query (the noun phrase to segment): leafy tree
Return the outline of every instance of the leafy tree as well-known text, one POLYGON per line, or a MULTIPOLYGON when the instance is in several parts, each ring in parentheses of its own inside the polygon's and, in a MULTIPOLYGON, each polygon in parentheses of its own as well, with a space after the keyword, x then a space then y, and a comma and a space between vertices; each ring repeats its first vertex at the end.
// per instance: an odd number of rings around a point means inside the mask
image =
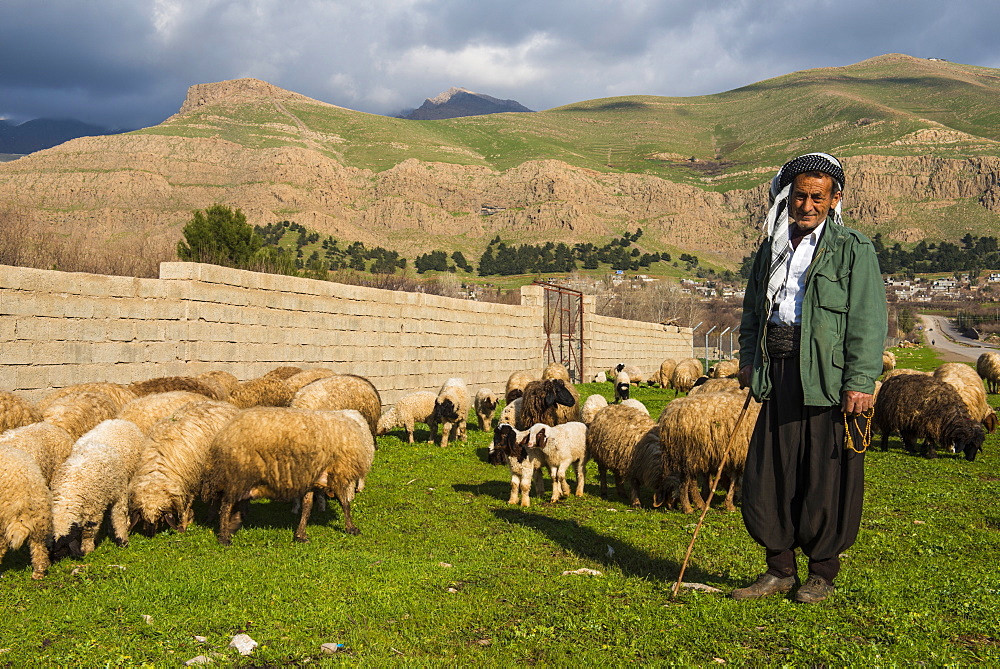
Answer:
POLYGON ((177 243, 177 255, 181 260, 206 263, 241 268, 248 268, 261 259, 259 253, 264 246, 264 238, 247 222, 242 210, 233 210, 223 204, 215 204, 203 211, 195 211, 193 217, 184 227, 182 233, 185 239, 177 243))

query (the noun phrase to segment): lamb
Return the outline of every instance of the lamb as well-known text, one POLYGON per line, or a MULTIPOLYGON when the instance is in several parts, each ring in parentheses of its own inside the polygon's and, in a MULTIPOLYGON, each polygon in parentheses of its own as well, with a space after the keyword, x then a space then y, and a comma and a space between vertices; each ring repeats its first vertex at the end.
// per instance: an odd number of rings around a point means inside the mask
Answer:
POLYGON ((52 511, 53 533, 57 555, 68 550, 78 556, 85 556, 94 549, 95 537, 109 508, 113 535, 120 546, 128 545, 128 505, 129 483, 137 467, 142 454, 151 443, 135 424, 124 420, 105 420, 77 440, 69 457, 57 470, 52 481, 52 511))
POLYGON ((1000 353, 992 351, 982 353, 977 360, 977 373, 985 381, 990 394, 996 394, 1000 388, 1000 353))
POLYGON ((997 415, 987 401, 987 397, 981 378, 970 366, 960 363, 945 363, 934 370, 933 377, 952 385, 962 398, 972 418, 981 422, 989 433, 993 433, 997 426, 997 415))
POLYGON ((0 392, 0 433, 12 429, 38 422, 42 420, 41 412, 29 402, 12 393, 6 392, 0 392))
POLYGON ((160 377, 130 384, 128 388, 138 397, 154 394, 176 391, 185 391, 200 394, 210 399, 217 400, 223 399, 219 394, 218 385, 207 383, 194 377, 180 376, 160 377))
POLYGON ((43 411, 53 403, 67 396, 82 392, 93 392, 105 395, 115 407, 116 412, 129 402, 138 396, 125 386, 117 383, 101 382, 76 384, 61 388, 48 394, 39 405, 39 410, 43 411))
POLYGON ((670 386, 675 392, 675 398, 679 392, 689 392, 694 385, 698 378, 702 375, 703 369, 701 361, 696 358, 689 358, 678 362, 670 378, 670 386))
POLYGON ((568 369, 562 364, 558 362, 551 362, 543 369, 541 380, 558 378, 563 380, 569 384, 571 381, 570 375, 568 369))
POLYGON ((15 448, 25 452, 34 459, 43 475, 46 486, 50 484, 56 470, 69 456, 72 450, 74 440, 65 429, 43 421, 23 426, 0 434, 0 447, 15 448))
POLYGON ((496 408, 499 404, 499 400, 495 394, 490 390, 486 388, 482 388, 477 391, 474 400, 474 407, 478 420, 480 431, 487 432, 492 432, 492 421, 496 408))
MULTIPOLYGON (((665 472, 676 474, 679 478, 680 506, 684 513, 692 513, 690 494, 697 478, 713 478, 723 457, 727 455, 723 475, 730 481, 724 505, 727 510, 735 510, 733 501, 738 483, 741 477, 751 436, 761 405, 751 401, 745 416, 733 438, 731 448, 727 451, 737 418, 741 412, 746 396, 745 391, 741 393, 724 392, 700 394, 673 400, 664 408, 659 420, 659 427, 665 472)), ((695 502, 699 508, 704 508, 705 502, 702 496, 696 495, 695 502)))
POLYGON ((899 432, 906 450, 912 452, 916 451, 916 439, 923 438, 925 442, 924 455, 928 458, 936 458, 935 445, 952 447, 955 452, 963 452, 968 461, 974 460, 985 439, 985 432, 981 424, 971 417, 966 406, 958 392, 949 384, 929 376, 917 374, 905 374, 892 377, 883 382, 875 404, 872 431, 882 435, 881 447, 883 451, 888 450, 888 437, 893 432, 899 432))
POLYGON ((336 372, 326 369, 315 369, 311 370, 306 370, 293 375, 283 380, 294 393, 310 383, 317 380, 334 376, 336 372))
POLYGON ((551 502, 556 502, 563 496, 569 497, 570 491, 566 478, 566 472, 571 465, 576 469, 576 485, 575 496, 582 497, 584 490, 584 483, 587 458, 586 442, 587 426, 581 422, 574 421, 552 426, 537 424, 530 429, 528 447, 541 450, 548 466, 553 483, 551 502))
POLYGON ((647 414, 631 406, 617 405, 600 412, 588 427, 586 437, 587 458, 597 461, 601 496, 607 496, 607 472, 609 468, 614 476, 618 496, 623 499, 626 492, 622 481, 629 481, 630 499, 632 507, 640 507, 639 490, 641 484, 653 489, 653 506, 659 508, 667 499, 667 474, 663 465, 663 458, 657 423, 647 414))
POLYGON ((560 406, 573 408, 575 412, 575 418, 579 419, 579 411, 578 394, 571 384, 566 384, 562 379, 551 379, 542 381, 534 381, 525 386, 522 402, 515 427, 520 430, 528 429, 537 422, 552 426, 565 422, 569 422, 566 414, 558 410, 560 406))
POLYGON ((295 394, 287 384, 282 379, 271 377, 262 377, 239 384, 236 389, 231 392, 229 401, 239 408, 244 409, 260 406, 288 407, 295 394))
POLYGON ((82 391, 66 395, 52 402, 42 413, 42 417, 45 422, 65 429, 75 441, 103 421, 115 418, 118 412, 115 406, 106 394, 94 392, 82 391))
POLYGON ((599 394, 593 394, 587 398, 581 410, 581 417, 584 424, 590 425, 601 410, 609 406, 606 398, 599 394))
POLYGON ((464 381, 459 378, 450 378, 441 387, 435 400, 434 415, 435 421, 441 425, 442 431, 440 443, 440 447, 447 447, 450 439, 466 440, 466 425, 470 402, 468 390, 464 381))
POLYGON ((520 500, 520 507, 530 507, 530 493, 533 480, 536 496, 544 493, 542 482, 542 469, 547 463, 540 448, 529 447, 530 431, 517 431, 511 424, 500 423, 495 430, 491 453, 498 453, 498 459, 507 463, 511 474, 511 486, 508 504, 517 504, 520 500))
POLYGON ((0 564, 8 549, 17 550, 26 542, 29 546, 32 568, 32 579, 38 580, 46 575, 50 563, 48 543, 52 533, 51 495, 41 471, 32 456, 17 448, 0 445, 0 564))
POLYGON ((896 366, 896 359, 895 355, 892 351, 886 350, 882 354, 883 370, 883 375, 887 372, 892 371, 896 366))
POLYGON ((376 434, 382 406, 380 394, 369 379, 356 375, 346 374, 331 376, 317 380, 305 386, 296 392, 289 406, 293 408, 316 410, 342 410, 353 409, 359 411, 368 424, 372 435, 376 434))
POLYGON ((739 363, 735 360, 720 360, 710 369, 708 374, 709 378, 715 379, 732 378, 736 377, 739 371, 739 363))
POLYGON ((377 426, 376 435, 384 435, 394 428, 402 425, 406 430, 409 444, 414 444, 414 435, 415 423, 419 422, 427 424, 430 429, 430 441, 436 440, 437 426, 434 410, 437 394, 431 391, 419 391, 400 398, 393 407, 380 416, 377 426))
POLYGON ((629 398, 631 379, 629 375, 625 370, 624 364, 618 364, 615 369, 614 386, 614 403, 618 403, 625 399, 629 398))
POLYGON ((640 401, 634 398, 630 398, 621 402, 618 406, 625 406, 629 407, 634 408, 648 415, 650 414, 646 406, 640 401))
POLYGON ((516 399, 522 396, 524 389, 529 382, 541 379, 537 373, 528 371, 517 371, 510 375, 506 384, 505 393, 505 402, 509 405, 516 399))
POLYGON ((144 523, 147 532, 152 534, 162 522, 179 531, 184 532, 193 518, 192 504, 200 489, 212 439, 222 427, 240 411, 231 403, 206 400, 186 404, 170 416, 157 421, 149 431, 151 446, 144 453, 130 486, 129 502, 131 526, 144 523))
POLYGON ((258 407, 242 411, 224 426, 211 442, 209 462, 205 477, 204 495, 220 499, 218 542, 230 546, 232 534, 242 525, 250 500, 261 498, 284 501, 301 499, 300 519, 294 534, 295 542, 309 542, 305 527, 313 504, 313 489, 335 496, 342 506, 346 532, 353 535, 361 533, 352 520, 351 504, 357 492, 362 490, 374 459, 375 443, 366 418, 355 410, 314 410, 295 408, 258 407))
POLYGON ((184 391, 173 391, 162 393, 158 393, 142 396, 125 405, 118 414, 117 418, 132 422, 144 433, 148 433, 156 422, 172 415, 187 403, 207 401, 207 397, 199 393, 184 391))

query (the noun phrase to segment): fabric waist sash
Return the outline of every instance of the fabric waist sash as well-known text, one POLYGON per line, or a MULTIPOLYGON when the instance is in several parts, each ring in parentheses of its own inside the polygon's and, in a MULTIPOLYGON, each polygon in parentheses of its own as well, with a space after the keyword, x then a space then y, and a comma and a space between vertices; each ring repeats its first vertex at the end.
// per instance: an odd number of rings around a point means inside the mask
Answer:
POLYGON ((797 325, 784 325, 768 324, 766 334, 766 347, 768 355, 774 359, 787 359, 798 353, 800 346, 801 327, 797 325))

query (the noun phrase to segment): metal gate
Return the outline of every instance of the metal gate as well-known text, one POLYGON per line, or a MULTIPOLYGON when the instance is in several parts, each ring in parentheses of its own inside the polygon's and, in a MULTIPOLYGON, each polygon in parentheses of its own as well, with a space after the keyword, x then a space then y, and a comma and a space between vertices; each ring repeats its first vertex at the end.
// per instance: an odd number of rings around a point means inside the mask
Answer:
POLYGON ((571 379, 575 384, 584 381, 583 356, 583 292, 536 280, 535 284, 544 287, 544 327, 546 338, 544 357, 546 365, 552 362, 559 362, 568 369, 571 379))

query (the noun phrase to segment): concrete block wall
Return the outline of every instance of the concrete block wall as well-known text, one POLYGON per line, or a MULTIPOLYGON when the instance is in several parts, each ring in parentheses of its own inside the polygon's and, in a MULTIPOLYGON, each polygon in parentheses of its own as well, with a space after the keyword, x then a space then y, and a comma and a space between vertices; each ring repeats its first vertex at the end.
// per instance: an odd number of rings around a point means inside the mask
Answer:
MULTIPOLYGON (((511 371, 542 368, 544 344, 542 287, 522 287, 522 305, 504 305, 361 287, 191 263, 163 263, 160 279, 137 279, 0 266, 0 387, 37 400, 52 388, 101 380, 125 383, 160 376, 195 374, 213 369, 227 370, 243 380, 256 377, 280 365, 329 368, 338 373, 356 373, 372 379, 387 404, 414 390, 435 390, 449 377, 462 376, 473 392, 483 385, 501 392, 511 371)), ((690 332, 666 331, 662 326, 594 316, 587 313, 585 368, 591 377, 593 365, 610 366, 621 360, 622 349, 644 352, 628 361, 658 361, 691 349, 690 332)))

